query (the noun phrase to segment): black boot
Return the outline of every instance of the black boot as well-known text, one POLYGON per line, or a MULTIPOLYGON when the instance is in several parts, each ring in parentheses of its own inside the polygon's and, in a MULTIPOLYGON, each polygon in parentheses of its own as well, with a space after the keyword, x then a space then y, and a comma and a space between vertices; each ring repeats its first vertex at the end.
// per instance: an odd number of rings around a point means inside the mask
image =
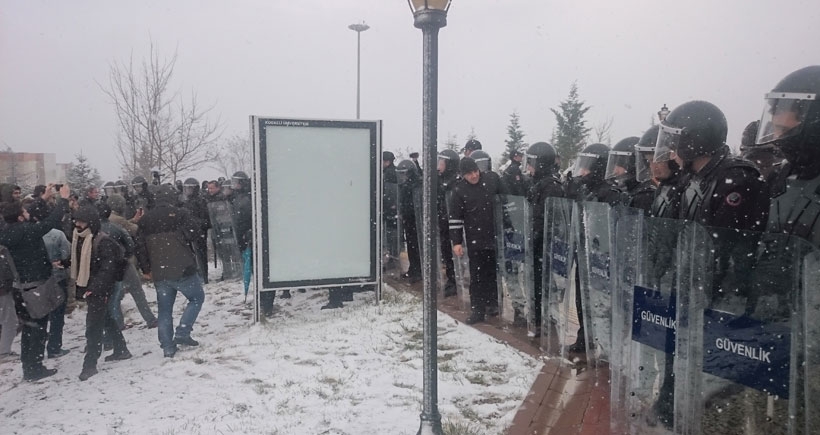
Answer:
POLYGON ((95 367, 84 367, 80 375, 79 376, 80 381, 84 381, 97 374, 98 372, 97 368, 95 367))
POLYGON ((456 296, 457 294, 456 285, 454 281, 452 280, 448 280, 444 288, 444 297, 449 297, 456 296))

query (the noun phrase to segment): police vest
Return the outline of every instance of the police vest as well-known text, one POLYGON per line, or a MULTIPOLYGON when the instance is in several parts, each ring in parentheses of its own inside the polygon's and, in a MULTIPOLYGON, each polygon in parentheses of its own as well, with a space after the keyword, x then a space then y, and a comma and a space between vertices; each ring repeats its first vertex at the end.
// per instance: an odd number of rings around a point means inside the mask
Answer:
POLYGON ((794 235, 810 241, 814 246, 820 246, 820 175, 810 180, 800 180, 787 177, 789 171, 784 168, 782 174, 773 185, 772 198, 770 202, 769 218, 767 228, 769 232, 794 235))

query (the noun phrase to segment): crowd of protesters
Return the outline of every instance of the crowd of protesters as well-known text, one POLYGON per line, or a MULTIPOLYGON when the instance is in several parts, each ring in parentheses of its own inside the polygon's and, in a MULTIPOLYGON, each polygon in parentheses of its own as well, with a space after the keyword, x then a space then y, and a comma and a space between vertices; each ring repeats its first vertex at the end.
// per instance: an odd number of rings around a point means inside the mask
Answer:
POLYGON ((125 294, 130 294, 144 323, 143 329, 156 329, 164 357, 173 358, 180 346, 199 346, 191 334, 205 297, 203 284, 208 282, 208 237, 211 224, 208 204, 220 201, 232 205, 234 227, 245 229, 236 235, 241 249, 250 249, 250 180, 244 172, 237 172, 231 179, 200 182, 192 178, 176 184, 161 184, 156 176, 151 184, 142 176, 135 177, 130 184, 120 181, 90 186, 75 193, 68 184, 37 185, 30 193, 12 184, 0 184, 0 359, 0 363, 22 362, 24 381, 35 381, 54 375, 58 370, 44 366, 44 360, 58 358, 70 353, 63 345, 63 329, 65 316, 79 306, 86 306, 85 353, 79 379, 84 381, 97 373, 97 363, 104 350, 113 350, 103 359, 113 362, 132 358, 124 331, 134 326, 126 324, 121 308, 121 301, 125 294), (173 308, 178 292, 188 300, 178 324, 174 329, 173 308), (157 311, 156 315, 147 300, 143 284, 152 281, 157 293, 157 311), (21 332, 19 353, 13 349, 14 339, 21 332), (50 306, 45 316, 34 307, 50 306))

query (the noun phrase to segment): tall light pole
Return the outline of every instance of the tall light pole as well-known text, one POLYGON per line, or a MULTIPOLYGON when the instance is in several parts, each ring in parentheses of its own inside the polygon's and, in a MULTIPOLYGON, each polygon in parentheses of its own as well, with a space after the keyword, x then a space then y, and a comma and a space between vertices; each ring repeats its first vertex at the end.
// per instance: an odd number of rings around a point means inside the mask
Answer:
POLYGON ((438 219, 437 204, 437 129, 438 33, 440 28, 446 26, 446 18, 451 0, 407 0, 414 16, 414 25, 423 31, 423 168, 423 215, 422 232, 427 238, 423 246, 422 268, 424 293, 423 301, 423 407, 418 435, 442 435, 441 417, 437 404, 437 285, 436 243, 438 219))
POLYGON ((368 30, 369 26, 363 22, 359 24, 352 24, 347 27, 357 33, 357 81, 356 104, 356 119, 360 119, 360 63, 361 32, 368 30))

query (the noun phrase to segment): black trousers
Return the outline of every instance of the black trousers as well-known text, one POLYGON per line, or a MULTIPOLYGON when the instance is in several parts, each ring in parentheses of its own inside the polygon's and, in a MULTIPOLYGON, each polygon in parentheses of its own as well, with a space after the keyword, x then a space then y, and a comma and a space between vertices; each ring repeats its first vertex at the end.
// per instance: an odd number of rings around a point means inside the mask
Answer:
POLYGON ((15 302, 15 310, 22 324, 21 345, 21 360, 24 377, 29 377, 44 369, 42 362, 44 358, 45 347, 47 336, 47 326, 49 317, 46 316, 40 319, 33 319, 29 316, 28 312, 23 304, 22 294, 20 290, 15 289, 13 292, 13 298, 15 302))
POLYGON ((486 250, 468 249, 468 253, 470 269, 470 297, 471 307, 474 312, 485 313, 488 306, 492 306, 497 305, 497 284, 497 264, 496 253, 494 249, 486 250))
POLYGON ((421 271, 419 242, 416 222, 414 216, 405 216, 402 221, 403 225, 405 241, 406 241, 409 264, 408 274, 409 276, 420 277, 422 273, 421 271))
POLYGON ((543 257, 544 253, 543 242, 543 238, 533 240, 533 255, 534 281, 533 285, 534 289, 533 300, 533 304, 534 318, 536 325, 541 325, 543 285, 543 257))
POLYGON ((455 282, 455 269, 453 259, 452 244, 449 235, 449 229, 445 229, 444 231, 440 231, 439 238, 440 240, 441 260, 445 265, 447 281, 451 282, 455 282))
POLYGON ((207 243, 207 237, 200 237, 195 240, 192 245, 195 251, 196 256, 200 273, 204 283, 207 284, 208 282, 208 268, 207 243))
POLYGON ((84 360, 83 368, 95 368, 98 360, 102 352, 102 345, 103 331, 105 330, 106 336, 111 338, 114 350, 114 353, 122 353, 128 350, 122 332, 110 315, 106 298, 92 295, 86 298, 88 311, 86 321, 86 334, 87 345, 86 354, 84 360))

